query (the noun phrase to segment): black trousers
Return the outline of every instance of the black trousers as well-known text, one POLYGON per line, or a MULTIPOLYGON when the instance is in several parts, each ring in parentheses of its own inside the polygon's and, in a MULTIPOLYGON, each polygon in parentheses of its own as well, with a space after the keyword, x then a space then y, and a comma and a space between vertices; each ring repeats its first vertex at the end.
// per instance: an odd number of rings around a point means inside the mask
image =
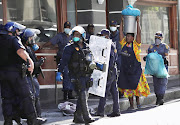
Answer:
POLYGON ((14 71, 15 72, 5 71, 0 71, 0 80, 1 88, 2 104, 2 108, 4 117, 12 117, 17 114, 13 114, 18 112, 15 111, 18 110, 13 108, 18 106, 19 110, 20 111, 27 116, 34 115, 35 111, 34 110, 31 93, 30 93, 28 84, 26 80, 26 79, 21 77, 21 73, 14 71))

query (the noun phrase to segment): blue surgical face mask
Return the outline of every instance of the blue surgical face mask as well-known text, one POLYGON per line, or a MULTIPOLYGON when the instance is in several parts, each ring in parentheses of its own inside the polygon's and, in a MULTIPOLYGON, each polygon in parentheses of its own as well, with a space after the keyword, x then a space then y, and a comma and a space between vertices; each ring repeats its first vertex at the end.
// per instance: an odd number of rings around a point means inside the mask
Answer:
POLYGON ((71 30, 70 28, 64 28, 64 32, 68 35, 71 30))
POLYGON ((75 37, 74 36, 73 41, 76 42, 80 41, 80 38, 79 37, 75 37))
POLYGON ((160 45, 161 41, 161 39, 155 38, 155 45, 160 45))
POLYGON ((39 47, 37 44, 33 44, 32 47, 33 50, 36 51, 40 48, 39 47))
POLYGON ((117 29, 117 27, 111 26, 110 29, 112 32, 116 31, 117 29))

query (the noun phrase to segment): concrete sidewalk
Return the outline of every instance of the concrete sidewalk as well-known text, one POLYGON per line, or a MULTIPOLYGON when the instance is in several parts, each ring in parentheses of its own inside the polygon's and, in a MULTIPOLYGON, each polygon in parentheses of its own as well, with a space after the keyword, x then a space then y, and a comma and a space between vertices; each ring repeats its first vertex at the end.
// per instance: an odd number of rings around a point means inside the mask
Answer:
MULTIPOLYGON (((44 109, 43 110, 42 116, 47 118, 48 120, 47 125, 48 123, 48 125, 57 121, 59 122, 57 123, 62 123, 62 124, 66 123, 67 120, 72 120, 73 118, 73 116, 63 116, 62 111, 61 113, 55 104, 53 105, 51 105, 51 107, 47 109, 48 108, 44 109)), ((180 82, 179 77, 171 77, 170 79, 169 77, 169 82, 167 88, 164 100, 166 102, 171 100, 180 98, 180 82)), ((154 93, 153 90, 152 82, 149 82, 149 85, 151 89, 151 94, 147 97, 140 97, 140 102, 142 106, 145 105, 155 104, 155 102, 156 98, 154 93)), ((96 111, 99 101, 99 97, 91 95, 90 96, 88 100, 88 102, 89 108, 90 108, 96 111)), ((111 96, 109 96, 106 103, 105 110, 105 114, 110 113, 112 112, 113 104, 111 96)), ((127 98, 120 98, 120 107, 121 111, 127 110, 127 109, 129 106, 129 102, 127 98)), ((76 100, 70 100, 70 102, 76 103, 76 100)), ((151 80, 150 78, 148 81, 151 80)))
MULTIPOLYGON (((57 106, 59 105, 54 103, 54 101, 49 102, 45 100, 42 103, 42 116, 48 119, 47 123, 44 125, 53 125, 65 124, 68 122, 66 121, 72 121, 73 117, 74 116, 63 116, 62 112, 60 112, 57 106), (56 124, 57 123, 59 124, 56 124)), ((165 102, 175 99, 180 98, 180 77, 178 76, 171 76, 168 80, 168 84, 165 96, 165 102)), ((150 87, 151 93, 148 97, 140 97, 140 102, 142 106, 144 105, 155 104, 155 102, 156 98, 154 93, 152 92, 154 91, 152 81, 152 77, 148 77, 147 79, 150 87)), ((91 95, 89 96, 88 102, 89 108, 90 108, 96 111, 99 101, 99 97, 91 95)), ((121 111, 122 111, 126 110, 129 106, 129 102, 127 98, 120 98, 120 103, 119 101, 121 111)), ((110 95, 107 99, 105 108, 105 112, 106 114, 112 112, 112 99, 110 95)), ((49 96, 47 92, 44 96, 44 99, 49 96)), ((60 97, 63 95, 62 91, 59 91, 60 97)), ((76 103, 76 99, 72 100, 69 101, 75 103, 76 103)), ((58 99, 59 103, 64 101, 62 99, 58 99)), ((0 125, 3 124, 3 121, 1 121, 2 119, 0 121, 0 125)), ((50 93, 51 91, 51 90, 49 91, 50 93)), ((45 90, 47 91, 49 90, 45 90)))
MULTIPOLYGON (((164 97, 165 102, 175 99, 176 99, 180 98, 180 87, 177 87, 173 88, 166 90, 165 99, 164 97)), ((59 110, 57 106, 58 105, 55 105, 53 106, 49 109, 43 109, 43 111, 42 116, 45 117, 59 117, 63 116, 61 112, 59 110)), ((147 97, 140 97, 140 102, 142 106, 144 105, 155 104, 156 98, 155 94, 153 93, 152 93, 147 97)), ((94 109, 96 112, 97 108, 99 102, 99 98, 97 97, 90 97, 88 100, 88 102, 89 108, 94 109)), ((121 111, 123 111, 127 109, 130 105, 129 106, 129 102, 127 98, 120 98, 120 103, 119 101, 121 111)), ((113 102, 111 98, 112 97, 109 97, 106 102, 105 111, 105 113, 109 113, 111 112, 113 107, 112 106, 113 102)), ((76 100, 70 100, 70 102, 76 103, 76 100)), ((135 105, 136 107, 136 104, 135 105)))
MULTIPOLYGON (((61 113, 57 107, 54 107, 54 109, 44 109, 42 115, 44 117, 48 119, 47 123, 44 125, 61 125, 66 124, 64 125, 69 125, 70 122, 71 124, 71 125, 75 125, 76 124, 72 123, 73 117, 74 116, 63 116, 62 111, 61 113)), ((180 87, 175 87, 177 88, 172 88, 167 90, 166 93, 165 98, 165 102, 175 99, 180 98, 180 87)), ((148 98, 142 97, 141 96, 140 101, 142 105, 142 107, 146 105, 150 105, 155 104, 155 97, 156 99, 154 92, 147 97, 148 98)), ((88 102, 89 106, 89 108, 94 108, 92 109, 97 110, 97 106, 98 106, 99 99, 93 98, 91 97, 88 102)), ((129 104, 128 99, 124 98, 121 98, 120 101, 120 106, 121 112, 125 110, 129 107, 129 104)), ((105 108, 105 112, 106 114, 112 111, 112 101, 113 100, 109 99, 107 100, 107 104, 105 108)))
MULTIPOLYGON (((76 124, 72 123, 73 117, 74 116, 63 116, 62 112, 60 112, 56 105, 55 107, 55 105, 52 107, 47 109, 43 109, 42 116, 48 119, 48 121, 43 125, 69 125, 70 122, 71 124, 71 125, 75 125, 76 124)), ((165 102, 167 102, 167 101, 180 98, 180 87, 175 87, 170 89, 169 88, 166 92, 165 97, 165 102)), ((154 104, 155 102, 155 95, 156 94, 152 93, 147 97, 140 97, 140 101, 142 105, 147 105, 154 104)), ((98 106, 99 99, 96 97, 91 96, 88 102, 89 106, 89 108, 93 108, 93 109, 97 110, 97 106, 98 106)), ((128 99, 124 98, 121 98, 120 101, 120 105, 121 111, 122 111, 126 110, 129 106, 129 104, 128 99)), ((110 96, 107 101, 107 104, 105 108, 105 112, 108 113, 112 111, 112 100, 110 96)), ((0 125, 3 125, 3 121, 0 121, 0 125)), ((26 121, 23 121, 23 125, 28 125, 24 122, 26 121)), ((74 102, 77 100, 72 100, 70 101, 74 102)), ((16 125, 15 122, 14 125, 16 125)))

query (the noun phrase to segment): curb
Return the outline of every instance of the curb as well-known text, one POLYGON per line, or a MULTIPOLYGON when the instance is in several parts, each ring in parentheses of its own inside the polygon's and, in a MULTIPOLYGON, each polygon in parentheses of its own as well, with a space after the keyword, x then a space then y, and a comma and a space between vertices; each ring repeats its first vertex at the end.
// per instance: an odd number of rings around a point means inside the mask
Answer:
MULTIPOLYGON (((174 88, 166 90, 165 97, 164 96, 164 101, 166 102, 171 100, 180 98, 180 87, 175 87, 177 88, 174 88)), ((147 97, 145 97, 141 96, 140 99, 140 103, 142 106, 145 105, 155 104, 156 98, 155 94, 153 93, 152 93, 147 97)), ((129 106, 129 102, 127 98, 124 98, 120 99, 119 106, 120 104, 120 110, 122 111, 127 110, 127 109, 130 105, 129 106)), ((111 101, 106 103, 105 110, 105 112, 106 114, 112 112, 113 107, 112 100, 111 101)), ((93 110, 97 111, 97 108, 98 104, 96 105, 89 106, 89 107, 95 109, 93 110)), ((136 108, 135 100, 134 103, 134 104, 136 108)))
MULTIPOLYGON (((166 91, 164 99, 165 103, 166 103, 166 102, 171 100, 180 98, 180 87, 174 87, 176 88, 172 88, 167 90, 166 91)), ((66 118, 64 117, 68 117, 70 116, 63 116, 62 112, 59 111, 59 109, 53 109, 55 110, 51 110, 46 112, 42 112, 42 117, 47 117, 45 118, 49 117, 58 118, 56 117, 61 118, 62 118, 63 121, 63 117, 66 118)), ((155 94, 153 93, 152 93, 147 97, 145 97, 141 96, 140 99, 140 103, 142 106, 155 104, 156 98, 155 94)), ((119 103, 121 112, 127 110, 127 109, 130 105, 129 106, 129 102, 127 98, 121 98, 119 103)), ((105 114, 107 114, 111 112, 112 112, 113 106, 113 104, 112 99, 108 99, 106 102, 105 110, 105 114)), ((97 111, 98 103, 99 99, 96 104, 92 105, 88 105, 90 106, 88 107, 94 111, 97 111)), ((135 100, 134 103, 134 104, 136 108, 135 100)))
MULTIPOLYGON (((53 85, 41 85, 40 88, 41 88, 40 93, 40 97, 41 105, 46 105, 46 107, 48 107, 47 105, 51 103, 55 103, 55 94, 56 96, 55 90, 55 86, 53 85)), ((177 82, 176 84, 174 83, 171 85, 169 82, 174 81, 178 80, 179 81, 180 79, 180 75, 172 75, 168 78, 168 82, 169 80, 168 84, 170 87, 179 86, 180 84, 177 85, 177 82)), ((62 85, 58 85, 57 88, 58 101, 60 101, 64 98, 63 97, 62 85)), ((154 90, 153 85, 153 80, 152 76, 146 76, 147 81, 149 85, 151 91, 153 91, 154 90)), ((73 92, 73 95, 75 95, 75 92, 73 92)))

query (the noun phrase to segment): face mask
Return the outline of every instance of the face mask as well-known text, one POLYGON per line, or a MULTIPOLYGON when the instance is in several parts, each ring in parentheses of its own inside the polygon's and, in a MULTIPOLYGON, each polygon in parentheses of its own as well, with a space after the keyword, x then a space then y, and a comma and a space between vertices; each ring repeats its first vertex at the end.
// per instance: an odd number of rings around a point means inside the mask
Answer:
POLYGON ((64 28, 64 32, 67 34, 70 34, 68 33, 72 30, 68 28, 64 28))
POLYGON ((107 38, 105 36, 101 36, 103 38, 107 38))
POLYGON ((161 42, 161 40, 157 38, 155 40, 155 45, 159 45, 161 42))
POLYGON ((117 27, 112 26, 111 28, 110 26, 110 30, 113 32, 117 30, 117 27))
POLYGON ((33 44, 32 47, 33 50, 36 51, 40 48, 39 47, 37 44, 33 44))
POLYGON ((73 41, 76 42, 80 41, 80 38, 79 37, 75 37, 74 36, 73 41))

